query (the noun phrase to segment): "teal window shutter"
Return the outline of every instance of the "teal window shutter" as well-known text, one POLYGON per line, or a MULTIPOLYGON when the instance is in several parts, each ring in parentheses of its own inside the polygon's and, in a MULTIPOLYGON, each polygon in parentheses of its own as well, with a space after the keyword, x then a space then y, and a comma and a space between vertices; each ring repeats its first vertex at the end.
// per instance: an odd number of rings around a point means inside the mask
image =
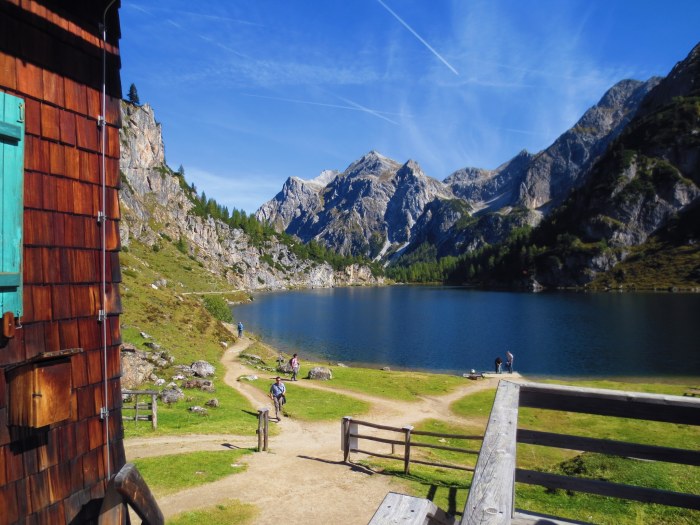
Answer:
POLYGON ((0 227, 0 316, 10 311, 15 317, 21 317, 23 308, 22 293, 22 256, 24 148, 24 103, 22 99, 5 93, 0 93, 0 215, 2 219, 0 227))

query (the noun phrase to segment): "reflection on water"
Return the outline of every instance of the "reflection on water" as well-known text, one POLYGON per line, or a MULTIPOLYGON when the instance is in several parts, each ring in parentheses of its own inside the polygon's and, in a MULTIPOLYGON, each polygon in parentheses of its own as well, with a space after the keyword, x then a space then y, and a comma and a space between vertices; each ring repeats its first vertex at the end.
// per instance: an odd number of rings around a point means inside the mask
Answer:
POLYGON ((234 307, 234 316, 245 323, 246 327, 280 350, 324 359, 402 368, 460 372, 470 369, 491 370, 495 357, 509 350, 515 355, 515 369, 527 374, 593 376, 700 375, 700 322, 700 294, 539 293, 485 292, 458 288, 397 286, 378 288, 345 288, 258 294, 252 303, 234 307))

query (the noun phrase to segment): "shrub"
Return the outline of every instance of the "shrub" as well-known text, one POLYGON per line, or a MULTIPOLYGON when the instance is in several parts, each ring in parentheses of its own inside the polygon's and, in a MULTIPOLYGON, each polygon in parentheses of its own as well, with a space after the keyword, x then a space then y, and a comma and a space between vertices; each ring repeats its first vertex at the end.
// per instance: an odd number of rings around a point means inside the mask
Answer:
POLYGON ((214 317, 223 322, 232 322, 233 320, 230 309, 226 301, 221 296, 215 295, 208 295, 203 298, 204 306, 214 317))

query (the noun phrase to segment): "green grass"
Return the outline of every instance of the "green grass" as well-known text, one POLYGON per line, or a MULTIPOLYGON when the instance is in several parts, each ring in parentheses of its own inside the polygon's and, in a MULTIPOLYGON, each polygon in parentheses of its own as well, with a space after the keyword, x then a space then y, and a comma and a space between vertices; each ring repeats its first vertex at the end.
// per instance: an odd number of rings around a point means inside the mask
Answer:
MULTIPOLYGON (((158 428, 154 431, 149 422, 123 421, 126 438, 135 437, 169 435, 179 435, 192 433, 205 434, 229 434, 254 436, 257 428, 257 409, 253 408, 248 401, 232 388, 227 386, 221 381, 217 381, 216 392, 208 393, 197 390, 185 390, 186 399, 172 405, 158 404, 158 428), (202 406, 207 409, 207 415, 201 415, 190 412, 188 408, 197 405, 202 406), (215 397, 221 405, 217 408, 204 407, 205 402, 215 397)), ((124 416, 132 415, 133 411, 124 410, 124 416)))
POLYGON ((226 500, 228 501, 207 509, 185 512, 167 520, 167 525, 199 525, 203 524, 212 525, 246 525, 255 523, 255 519, 258 514, 258 509, 253 505, 242 503, 237 500, 226 500))
POLYGON ((258 513, 257 507, 232 499, 219 504, 208 509, 184 512, 166 521, 167 525, 200 525, 205 522, 208 525, 246 525, 254 523, 258 513))
MULTIPOLYGON (((225 290, 231 286, 194 263, 163 238, 159 252, 133 240, 128 251, 120 253, 123 277, 122 292, 123 313, 121 317, 122 339, 145 351, 152 351, 143 344, 152 340, 176 357, 176 364, 190 364, 197 360, 206 360, 217 368, 214 379, 215 393, 205 393, 198 390, 185 390, 186 399, 170 406, 159 402, 158 429, 153 431, 149 423, 124 421, 125 437, 195 433, 228 433, 254 436, 257 427, 256 410, 239 394, 223 382, 224 369, 220 361, 224 351, 222 343, 232 344, 237 338, 206 310, 200 295, 187 295, 186 292, 225 290), (209 408, 206 416, 190 413, 187 408, 196 405, 203 406, 205 402, 215 397, 220 401, 220 408, 209 408), (167 279, 167 285, 154 289, 151 284, 162 278, 167 279), (149 340, 142 338, 141 331, 151 336, 149 340), (185 266, 193 268, 185 271, 185 266)), ((157 375, 168 380, 177 372, 172 368, 157 371, 157 375)), ((152 384, 143 384, 142 388, 154 388, 152 384)))
MULTIPOLYGON (((374 396, 405 401, 417 401, 417 396, 447 394, 458 386, 464 384, 465 379, 457 376, 416 372, 388 371, 373 369, 330 366, 334 377, 328 384, 334 388, 344 389, 367 394, 374 396)), ((301 378, 315 364, 302 362, 301 378)))
MULTIPOLYGON (((283 411, 286 416, 304 421, 326 421, 339 420, 345 416, 356 416, 369 412, 370 404, 342 394, 302 387, 288 381, 285 382, 287 403, 283 406, 283 411)), ((267 381, 261 379, 250 383, 255 387, 267 393, 272 383, 271 379, 267 381)), ((274 408, 270 399, 271 414, 274 418, 274 408)))
POLYGON ((213 482, 230 475, 242 472, 246 469, 246 465, 240 463, 241 458, 253 451, 248 449, 235 449, 222 451, 200 451, 183 454, 178 454, 138 459, 134 462, 142 476, 156 496, 162 496, 204 484, 213 482))

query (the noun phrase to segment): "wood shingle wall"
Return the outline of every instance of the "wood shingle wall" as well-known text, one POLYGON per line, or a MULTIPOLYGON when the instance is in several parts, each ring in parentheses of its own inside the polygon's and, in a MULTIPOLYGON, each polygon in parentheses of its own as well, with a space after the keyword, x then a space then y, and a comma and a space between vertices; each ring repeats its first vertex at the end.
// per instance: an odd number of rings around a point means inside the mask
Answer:
MULTIPOLYGON (((101 132, 98 119, 101 114, 102 68, 102 35, 100 25, 108 0, 0 0, 0 91, 24 100, 23 311, 13 338, 0 338, 0 525, 15 523, 94 523, 110 472, 113 476, 125 462, 122 438, 119 346, 121 342, 119 316, 121 309, 118 286, 121 279, 118 257, 119 243, 119 101, 121 97, 118 46, 119 33, 118 0, 107 13, 106 149, 106 205, 101 204, 101 132), (23 407, 22 394, 33 381, 45 381, 44 392, 54 392, 50 399, 41 399, 41 391, 29 396, 29 403, 67 403, 69 418, 38 427, 12 423, 37 407, 23 407), (102 305, 102 228, 106 238, 106 319, 98 319, 102 305), (103 322, 106 327, 106 401, 104 397, 103 322), (109 411, 109 445, 100 411, 105 406, 109 411), (102 224, 97 220, 100 210, 107 216, 102 224)), ((54 406, 47 417, 62 417, 54 406)))

